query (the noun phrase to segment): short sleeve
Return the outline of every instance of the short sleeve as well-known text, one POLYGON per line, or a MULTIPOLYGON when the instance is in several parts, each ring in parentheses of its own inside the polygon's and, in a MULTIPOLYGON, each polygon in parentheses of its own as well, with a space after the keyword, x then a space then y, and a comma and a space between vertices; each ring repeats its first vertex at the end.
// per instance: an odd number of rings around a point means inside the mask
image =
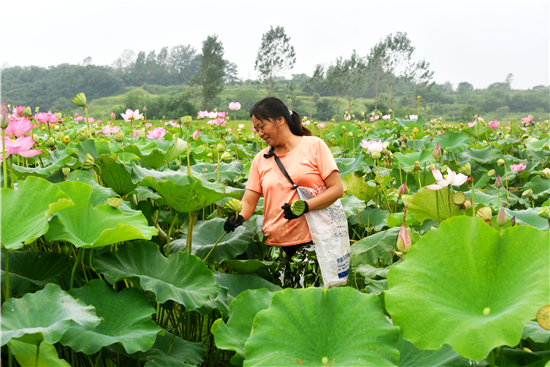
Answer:
POLYGON ((259 162, 258 162, 261 152, 253 160, 250 169, 248 179, 246 186, 246 189, 256 192, 263 195, 259 166, 259 162))
POLYGON ((326 144, 322 139, 318 139, 317 150, 317 164, 319 173, 323 180, 327 178, 333 171, 339 172, 339 170, 333 155, 329 148, 326 144))

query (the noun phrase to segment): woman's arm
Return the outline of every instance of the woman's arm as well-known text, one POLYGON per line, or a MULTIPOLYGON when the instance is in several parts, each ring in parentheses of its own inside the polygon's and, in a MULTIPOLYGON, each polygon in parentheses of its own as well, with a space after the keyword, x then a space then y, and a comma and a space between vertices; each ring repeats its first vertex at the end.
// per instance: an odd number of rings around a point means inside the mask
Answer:
POLYGON ((338 171, 332 171, 329 175, 324 181, 327 189, 315 197, 307 200, 307 203, 310 211, 312 210, 321 209, 325 208, 333 204, 338 198, 342 197, 343 193, 343 186, 338 171))
POLYGON ((243 208, 240 214, 244 219, 246 221, 251 217, 254 212, 257 205, 259 199, 261 195, 258 193, 254 191, 250 190, 245 190, 245 193, 242 200, 241 200, 243 208))

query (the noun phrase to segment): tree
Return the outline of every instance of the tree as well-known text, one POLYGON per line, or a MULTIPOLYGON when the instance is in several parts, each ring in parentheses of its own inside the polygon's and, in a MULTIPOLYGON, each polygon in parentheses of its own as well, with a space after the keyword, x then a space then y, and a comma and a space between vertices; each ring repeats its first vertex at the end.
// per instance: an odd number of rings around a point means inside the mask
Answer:
POLYGON ((462 82, 458 84, 457 91, 458 93, 462 93, 467 92, 475 90, 474 89, 473 85, 467 82, 462 82))
POLYGON ((324 68, 321 64, 317 64, 312 76, 312 77, 307 80, 304 88, 304 92, 308 94, 312 99, 310 106, 310 111, 309 118, 312 119, 313 117, 313 107, 316 101, 315 99, 315 95, 320 96, 317 92, 319 87, 324 81, 324 68))
POLYGON ((195 49, 189 45, 178 45, 171 48, 168 58, 168 61, 170 74, 173 74, 173 84, 177 84, 188 83, 194 75, 198 74, 201 60, 200 55, 197 55, 195 49))
POLYGON ((110 65, 115 71, 123 73, 129 72, 133 66, 133 65, 136 60, 136 55, 134 51, 128 49, 124 49, 120 56, 110 65))
POLYGON ((511 86, 514 79, 514 75, 511 73, 510 73, 506 76, 505 80, 505 83, 508 84, 508 88, 511 89, 511 86))
POLYGON ((336 107, 336 119, 338 119, 339 99, 344 89, 344 60, 340 57, 336 59, 335 64, 329 66, 327 70, 325 84, 327 88, 331 91, 333 101, 336 107))
POLYGON ((228 61, 229 60, 225 60, 226 64, 225 71, 225 75, 224 84, 229 85, 238 85, 240 84, 240 80, 238 76, 238 68, 236 64, 228 61))
POLYGON ((386 42, 382 40, 374 46, 367 57, 367 70, 369 77, 369 84, 374 87, 375 97, 374 110, 378 111, 378 103, 379 93, 381 92, 385 82, 387 81, 388 73, 386 69, 389 63, 389 59, 387 53, 386 42))
POLYGON ((391 34, 386 37, 385 44, 386 52, 388 57, 387 60, 388 81, 389 93, 389 101, 388 108, 391 108, 392 96, 393 90, 401 78, 407 79, 411 68, 410 62, 412 54, 415 49, 411 44, 411 41, 407 38, 407 33, 398 32, 395 36, 391 34))
POLYGON ((203 42, 199 81, 202 86, 202 98, 203 108, 210 109, 214 100, 224 88, 223 82, 224 84, 225 70, 224 49, 221 41, 218 41, 218 35, 208 36, 206 40, 203 42))
POLYGON ((348 111, 351 113, 355 100, 364 88, 366 77, 366 65, 363 59, 353 49, 353 52, 349 59, 344 60, 342 67, 342 79, 343 91, 348 102, 348 111))
POLYGON ((262 36, 262 43, 258 52, 255 64, 255 70, 260 73, 259 81, 267 85, 269 96, 274 96, 274 81, 278 74, 283 70, 292 69, 296 61, 294 47, 289 43, 290 39, 286 34, 283 27, 279 26, 275 29, 271 26, 269 31, 262 36))

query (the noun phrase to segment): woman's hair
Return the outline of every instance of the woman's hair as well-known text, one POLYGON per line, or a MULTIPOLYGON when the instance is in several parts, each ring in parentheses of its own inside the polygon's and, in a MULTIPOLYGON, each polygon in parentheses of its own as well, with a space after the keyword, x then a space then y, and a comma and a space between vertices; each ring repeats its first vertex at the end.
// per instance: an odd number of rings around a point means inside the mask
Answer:
POLYGON ((274 97, 266 97, 255 104, 250 111, 250 117, 253 116, 260 120, 267 120, 271 119, 275 120, 280 117, 284 118, 290 129, 293 134, 299 136, 311 136, 313 135, 309 129, 302 125, 302 120, 298 113, 289 110, 287 106, 279 99, 274 97))

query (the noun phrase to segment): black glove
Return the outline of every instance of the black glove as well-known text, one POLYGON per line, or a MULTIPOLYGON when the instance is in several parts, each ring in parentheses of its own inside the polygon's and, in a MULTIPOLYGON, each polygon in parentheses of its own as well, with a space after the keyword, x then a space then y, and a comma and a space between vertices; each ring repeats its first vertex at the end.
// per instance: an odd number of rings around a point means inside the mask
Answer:
POLYGON ((235 221, 235 215, 233 214, 225 221, 224 226, 224 230, 227 232, 233 232, 237 227, 241 226, 244 222, 244 217, 240 215, 238 215, 238 217, 235 221))
POLYGON ((284 218, 290 220, 298 218, 309 211, 308 203, 305 201, 304 200, 305 208, 302 214, 298 215, 296 215, 292 212, 290 204, 286 203, 281 207, 283 209, 284 213, 284 218))

